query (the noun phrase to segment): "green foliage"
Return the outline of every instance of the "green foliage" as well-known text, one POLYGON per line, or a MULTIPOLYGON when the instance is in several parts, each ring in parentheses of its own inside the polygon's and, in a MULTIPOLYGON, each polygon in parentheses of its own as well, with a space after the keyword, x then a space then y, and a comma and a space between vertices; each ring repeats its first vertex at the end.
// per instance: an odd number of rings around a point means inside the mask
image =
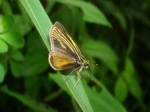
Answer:
POLYGON ((88 22, 100 24, 108 26, 112 26, 110 24, 100 9, 99 9, 92 4, 87 2, 78 0, 76 2, 75 0, 70 2, 71 1, 65 0, 66 1, 59 0, 55 0, 53 1, 57 1, 57 2, 69 5, 75 6, 79 8, 83 11, 83 16, 84 14, 83 19, 88 22))
MULTIPOLYGON (((87 94, 91 104, 94 111, 95 112, 99 111, 100 109, 103 112, 126 112, 126 111, 119 103, 116 99, 112 97, 112 96, 107 90, 104 86, 105 85, 101 84, 97 81, 98 82, 97 84, 101 90, 101 91, 96 90, 96 88, 89 88, 88 86, 85 82, 83 83, 84 87, 85 90, 87 94)), ((64 90, 70 95, 72 94, 70 92, 68 88, 67 90, 67 86, 62 82, 64 82, 60 77, 59 79, 60 75, 58 74, 49 74, 50 78, 51 78, 64 90)), ((78 101, 80 101, 77 103, 81 103, 80 102, 84 104, 85 106, 84 105, 83 111, 87 111, 89 110, 84 110, 85 109, 88 102, 85 100, 87 100, 85 94, 80 91, 77 93, 73 94, 75 98, 78 97, 80 97, 78 101), (76 95, 76 94, 80 94, 81 95, 76 95)), ((96 83, 96 79, 94 79, 95 81, 96 83)))
POLYGON ((5 72, 4 68, 0 63, 0 81, 1 83, 4 79, 5 72))
POLYGON ((104 1, 96 0, 98 1, 87 0, 51 0, 47 1, 29 0, 22 0, 18 1, 14 0, 0 0, 0 84, 1 82, 0 93, 1 98, 0 103, 0 110, 6 111, 25 112, 29 112, 33 111, 38 112, 66 112, 70 111, 75 112, 125 112, 129 111, 134 112, 138 111, 143 112, 150 111, 149 108, 150 99, 149 94, 149 78, 150 68, 149 55, 150 41, 149 37, 150 19, 149 15, 150 7, 150 3, 147 1, 138 2, 132 1, 104 1), (52 25, 56 20, 63 24, 77 44, 86 58, 91 61, 90 69, 84 69, 81 73, 82 79, 76 87, 75 90, 73 87, 77 80, 76 72, 65 81, 67 74, 63 75, 56 71, 52 70, 48 62, 48 55, 50 50, 49 31, 52 25), (94 64, 91 63, 98 63, 98 67, 94 64))
POLYGON ((57 111, 51 108, 47 108, 45 104, 41 103, 31 99, 31 98, 24 95, 19 94, 9 90, 6 86, 2 86, 1 89, 1 91, 5 93, 6 94, 7 94, 13 97, 22 102, 22 103, 35 111, 46 112, 57 112, 57 111))
POLYGON ((0 46, 1 44, 0 53, 4 53, 8 51, 8 47, 6 43, 4 41, 0 40, 0 46))
POLYGON ((85 41, 87 42, 83 44, 83 49, 85 49, 84 52, 90 56, 96 57, 97 58, 102 61, 106 66, 107 64, 108 69, 109 67, 111 71, 112 69, 112 72, 114 72, 114 74, 117 74, 118 70, 117 72, 117 66, 118 58, 114 52, 108 44, 104 42, 100 41, 97 41, 92 40, 88 41, 85 41), (88 46, 91 44, 93 46, 88 46))

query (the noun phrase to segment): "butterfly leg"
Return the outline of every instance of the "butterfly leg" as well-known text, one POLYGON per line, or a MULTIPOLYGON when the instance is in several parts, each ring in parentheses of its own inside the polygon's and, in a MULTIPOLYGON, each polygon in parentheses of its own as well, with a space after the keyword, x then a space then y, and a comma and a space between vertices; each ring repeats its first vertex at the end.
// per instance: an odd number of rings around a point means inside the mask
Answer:
POLYGON ((79 68, 75 68, 77 69, 72 70, 69 74, 67 78, 66 77, 65 82, 67 81, 70 76, 71 76, 73 72, 77 70, 79 68))
POLYGON ((76 86, 79 82, 81 78, 80 72, 78 71, 77 70, 78 79, 73 88, 74 90, 76 86))
POLYGON ((77 69, 77 73, 78 79, 73 88, 75 89, 76 86, 79 82, 81 78, 80 72, 82 71, 83 67, 82 65, 78 71, 77 69))

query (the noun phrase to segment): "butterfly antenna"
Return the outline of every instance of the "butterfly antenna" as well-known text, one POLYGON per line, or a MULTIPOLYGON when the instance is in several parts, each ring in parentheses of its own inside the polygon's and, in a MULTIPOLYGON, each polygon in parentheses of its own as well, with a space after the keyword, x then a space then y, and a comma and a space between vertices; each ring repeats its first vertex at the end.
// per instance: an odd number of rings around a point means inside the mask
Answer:
POLYGON ((98 64, 93 62, 90 62, 90 63, 95 65, 98 66, 98 64))
MULTIPOLYGON (((92 81, 93 79, 93 78, 91 74, 91 67, 89 69, 90 71, 90 75, 92 81)), ((90 63, 95 65, 97 66, 99 65, 93 62, 90 62, 90 63)))

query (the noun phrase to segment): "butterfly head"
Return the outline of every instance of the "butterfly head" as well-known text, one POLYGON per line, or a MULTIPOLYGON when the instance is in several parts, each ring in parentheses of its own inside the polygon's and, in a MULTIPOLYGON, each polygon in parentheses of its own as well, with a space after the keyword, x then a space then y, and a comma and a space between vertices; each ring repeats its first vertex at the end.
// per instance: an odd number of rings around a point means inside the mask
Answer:
POLYGON ((84 68, 88 68, 90 65, 89 61, 85 61, 84 64, 84 68))

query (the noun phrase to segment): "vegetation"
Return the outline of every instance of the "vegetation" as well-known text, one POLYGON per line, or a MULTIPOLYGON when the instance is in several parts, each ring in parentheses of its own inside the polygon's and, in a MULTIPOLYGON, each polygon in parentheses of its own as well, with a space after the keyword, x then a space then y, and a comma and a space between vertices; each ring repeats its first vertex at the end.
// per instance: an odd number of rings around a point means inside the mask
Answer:
POLYGON ((150 63, 149 59, 150 55, 149 51, 150 47, 149 31, 150 29, 150 19, 149 15, 150 9, 150 3, 148 0, 138 1, 117 0, 113 1, 89 0, 48 0, 50 1, 42 0, 41 1, 35 0, 0 0, 0 84, 0 111, 5 112, 9 112, 13 111, 18 112, 82 112, 80 111, 89 112, 146 112, 150 111, 149 106, 150 101, 149 94, 149 83, 150 63), (56 21, 58 21, 64 25, 68 32, 79 47, 84 55, 91 63, 90 69, 84 69, 81 73, 82 79, 75 89, 72 88, 77 80, 76 72, 65 81, 66 77, 70 70, 67 71, 68 73, 61 73, 58 71, 54 71, 50 66, 48 62, 48 55, 50 51, 49 32, 52 25, 56 21))

